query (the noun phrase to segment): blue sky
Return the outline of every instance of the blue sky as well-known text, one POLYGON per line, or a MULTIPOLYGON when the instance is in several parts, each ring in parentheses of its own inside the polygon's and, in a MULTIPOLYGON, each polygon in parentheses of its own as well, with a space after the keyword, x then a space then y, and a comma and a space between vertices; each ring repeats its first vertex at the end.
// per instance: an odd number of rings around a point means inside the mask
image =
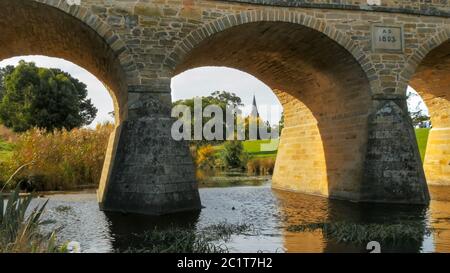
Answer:
MULTIPOLYGON (((273 124, 278 122, 281 114, 282 108, 277 98, 269 87, 259 80, 251 75, 238 70, 224 67, 202 67, 186 71, 178 75, 172 79, 172 99, 176 100, 190 98, 197 96, 206 96, 217 90, 236 93, 242 100, 245 106, 242 112, 246 113, 250 112, 253 95, 255 95, 262 119, 269 120, 273 124)), ((69 73, 74 77, 85 83, 88 89, 88 96, 99 110, 97 116, 92 125, 106 121, 113 121, 113 119, 108 113, 113 110, 113 103, 111 98, 104 85, 94 76, 84 69, 70 62, 61 59, 42 56, 22 56, 4 60, 0 62, 0 68, 9 65, 16 65, 21 60, 29 61, 35 62, 37 66, 51 68, 58 68, 69 73)), ((409 104, 413 107, 418 107, 426 109, 420 97, 416 96, 409 104)))

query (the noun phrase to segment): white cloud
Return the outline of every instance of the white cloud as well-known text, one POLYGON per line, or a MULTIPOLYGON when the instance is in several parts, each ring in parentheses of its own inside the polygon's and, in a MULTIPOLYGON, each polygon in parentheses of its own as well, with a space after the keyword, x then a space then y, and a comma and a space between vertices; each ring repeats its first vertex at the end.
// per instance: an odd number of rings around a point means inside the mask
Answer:
POLYGON ((270 110, 262 111, 273 106, 279 109, 277 114, 272 114, 270 118, 271 123, 274 124, 278 122, 280 118, 282 109, 281 105, 278 99, 271 89, 261 81, 249 74, 235 69, 224 67, 201 67, 186 71, 174 77, 171 84, 173 101, 190 98, 197 96, 207 96, 216 91, 224 91, 236 93, 242 100, 245 106, 243 112, 246 114, 250 113, 253 97, 255 94, 258 107, 260 108, 260 115, 265 120, 269 120, 269 116, 270 110))

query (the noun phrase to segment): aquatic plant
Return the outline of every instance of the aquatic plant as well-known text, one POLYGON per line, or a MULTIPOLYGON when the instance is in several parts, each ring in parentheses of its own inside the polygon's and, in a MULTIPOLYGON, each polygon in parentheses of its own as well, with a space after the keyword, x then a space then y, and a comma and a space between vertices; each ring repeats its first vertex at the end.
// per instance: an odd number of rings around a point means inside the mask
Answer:
POLYGON ((210 240, 214 241, 219 240, 228 241, 232 235, 240 235, 245 234, 250 231, 254 231, 253 225, 247 224, 233 224, 225 222, 221 222, 219 223, 210 225, 202 229, 201 231, 210 240))
POLYGON ((43 213, 48 202, 48 200, 41 205, 35 207, 26 218, 26 214, 30 206, 33 196, 29 195, 22 197, 20 195, 20 185, 16 185, 15 190, 7 198, 4 192, 5 187, 11 182, 16 175, 26 167, 32 165, 32 163, 28 163, 19 167, 10 177, 0 190, 0 253, 11 252, 31 253, 42 252, 66 252, 66 245, 57 246, 56 234, 56 230, 46 235, 42 234, 40 230, 41 226, 50 222, 41 220, 43 213), (5 198, 7 200, 5 205, 5 198))
POLYGON ((29 208, 32 199, 31 195, 23 197, 19 196, 19 187, 17 187, 10 195, 5 205, 5 194, 0 190, 0 253, 11 252, 31 253, 42 252, 65 252, 65 246, 58 246, 55 231, 45 235, 40 232, 40 227, 49 222, 41 220, 47 201, 43 204, 34 208, 26 218, 26 213, 29 208))
POLYGON ((246 224, 237 224, 219 223, 203 228, 198 231, 193 227, 182 228, 172 227, 165 229, 160 229, 156 228, 153 230, 147 231, 142 234, 134 234, 132 240, 138 243, 124 250, 117 250, 117 252, 142 253, 225 253, 229 251, 224 244, 233 234, 241 234, 250 229, 251 226, 246 224))
POLYGON ((298 225, 292 225, 286 228, 289 232, 310 232, 312 231, 321 230, 326 237, 334 240, 340 243, 366 243, 370 241, 377 241, 386 244, 394 244, 407 241, 421 242, 425 235, 431 235, 432 229, 417 222, 407 221, 389 224, 384 224, 374 223, 366 224, 345 222, 321 223, 310 223, 298 225))
POLYGON ((159 230, 156 228, 151 231, 147 231, 142 234, 133 234, 135 240, 141 242, 136 245, 125 250, 122 252, 135 253, 224 253, 228 252, 225 246, 213 243, 208 237, 197 234, 192 230, 177 228, 171 228, 164 230, 159 230))

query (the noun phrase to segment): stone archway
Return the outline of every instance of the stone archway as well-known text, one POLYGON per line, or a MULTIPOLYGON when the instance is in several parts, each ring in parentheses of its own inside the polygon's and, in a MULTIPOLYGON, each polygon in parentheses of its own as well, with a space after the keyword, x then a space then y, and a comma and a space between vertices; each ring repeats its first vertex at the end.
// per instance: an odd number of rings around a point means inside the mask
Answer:
POLYGON ((107 43, 107 39, 117 40, 118 38, 106 25, 102 24, 100 19, 81 9, 71 9, 71 12, 77 14, 99 28, 103 29, 103 36, 84 21, 65 11, 69 6, 63 1, 59 1, 59 6, 53 6, 36 1, 22 0, 5 0, 0 3, 0 17, 1 15, 0 27, 2 34, 0 38, 0 59, 23 55, 42 55, 61 58, 72 62, 88 70, 106 85, 114 101, 118 121, 126 119, 127 113, 127 75, 121 62, 117 51, 107 43))
POLYGON ((446 185, 450 185, 450 38, 448 30, 444 30, 429 40, 421 46, 410 59, 409 67, 410 80, 410 84, 422 97, 428 108, 433 127, 430 131, 423 165, 428 184, 446 185))
POLYGON ((63 1, 52 2, 44 1, 16 0, 5 0, 0 2, 0 49, 0 60, 16 56, 29 55, 42 55, 61 58, 72 62, 86 69, 104 83, 113 99, 116 116, 116 130, 112 135, 108 147, 99 190, 99 196, 103 196, 103 192, 109 179, 115 156, 120 125, 128 117, 128 84, 134 81, 133 76, 134 64, 130 59, 124 44, 110 28, 97 17, 84 8, 74 6, 70 7, 63 1))
POLYGON ((318 31, 302 25, 284 22, 274 22, 260 21, 234 26, 212 35, 205 39, 188 52, 174 69, 174 74, 193 68, 203 66, 224 66, 238 69, 253 75, 272 88, 282 104, 285 111, 285 128, 282 133, 273 180, 273 187, 337 198, 358 200, 363 174, 368 128, 368 117, 371 107, 371 95, 370 84, 362 68, 350 53, 337 43, 318 31))

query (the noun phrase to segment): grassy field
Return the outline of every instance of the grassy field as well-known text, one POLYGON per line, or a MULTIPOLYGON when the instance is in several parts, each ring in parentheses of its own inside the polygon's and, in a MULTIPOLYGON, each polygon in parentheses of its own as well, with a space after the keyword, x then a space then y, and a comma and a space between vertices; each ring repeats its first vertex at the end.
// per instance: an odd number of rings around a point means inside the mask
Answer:
MULTIPOLYGON (((269 147, 268 151, 261 151, 261 144, 268 144, 270 140, 256 140, 250 141, 244 141, 244 150, 248 153, 253 157, 276 157, 277 152, 278 140, 274 140, 274 144, 269 147)), ((420 128, 415 130, 416 136, 421 157, 423 161, 426 150, 427 141, 430 128, 420 128)))
POLYGON ((278 143, 279 145, 279 140, 273 140, 271 143, 270 140, 248 140, 250 141, 245 141, 243 144, 245 151, 248 153, 253 157, 275 157, 277 153, 278 143))
POLYGON ((428 128, 417 128, 419 129, 415 129, 416 135, 417 140, 420 153, 422 159, 422 163, 423 162, 426 150, 426 148, 429 132, 430 129, 428 128))
MULTIPOLYGON (((246 140, 248 141, 244 141, 243 145, 246 152, 254 158, 276 157, 279 140, 274 140, 271 144, 270 140, 246 140)), ((214 146, 215 150, 218 152, 222 149, 223 145, 216 145, 218 146, 214 146)))

